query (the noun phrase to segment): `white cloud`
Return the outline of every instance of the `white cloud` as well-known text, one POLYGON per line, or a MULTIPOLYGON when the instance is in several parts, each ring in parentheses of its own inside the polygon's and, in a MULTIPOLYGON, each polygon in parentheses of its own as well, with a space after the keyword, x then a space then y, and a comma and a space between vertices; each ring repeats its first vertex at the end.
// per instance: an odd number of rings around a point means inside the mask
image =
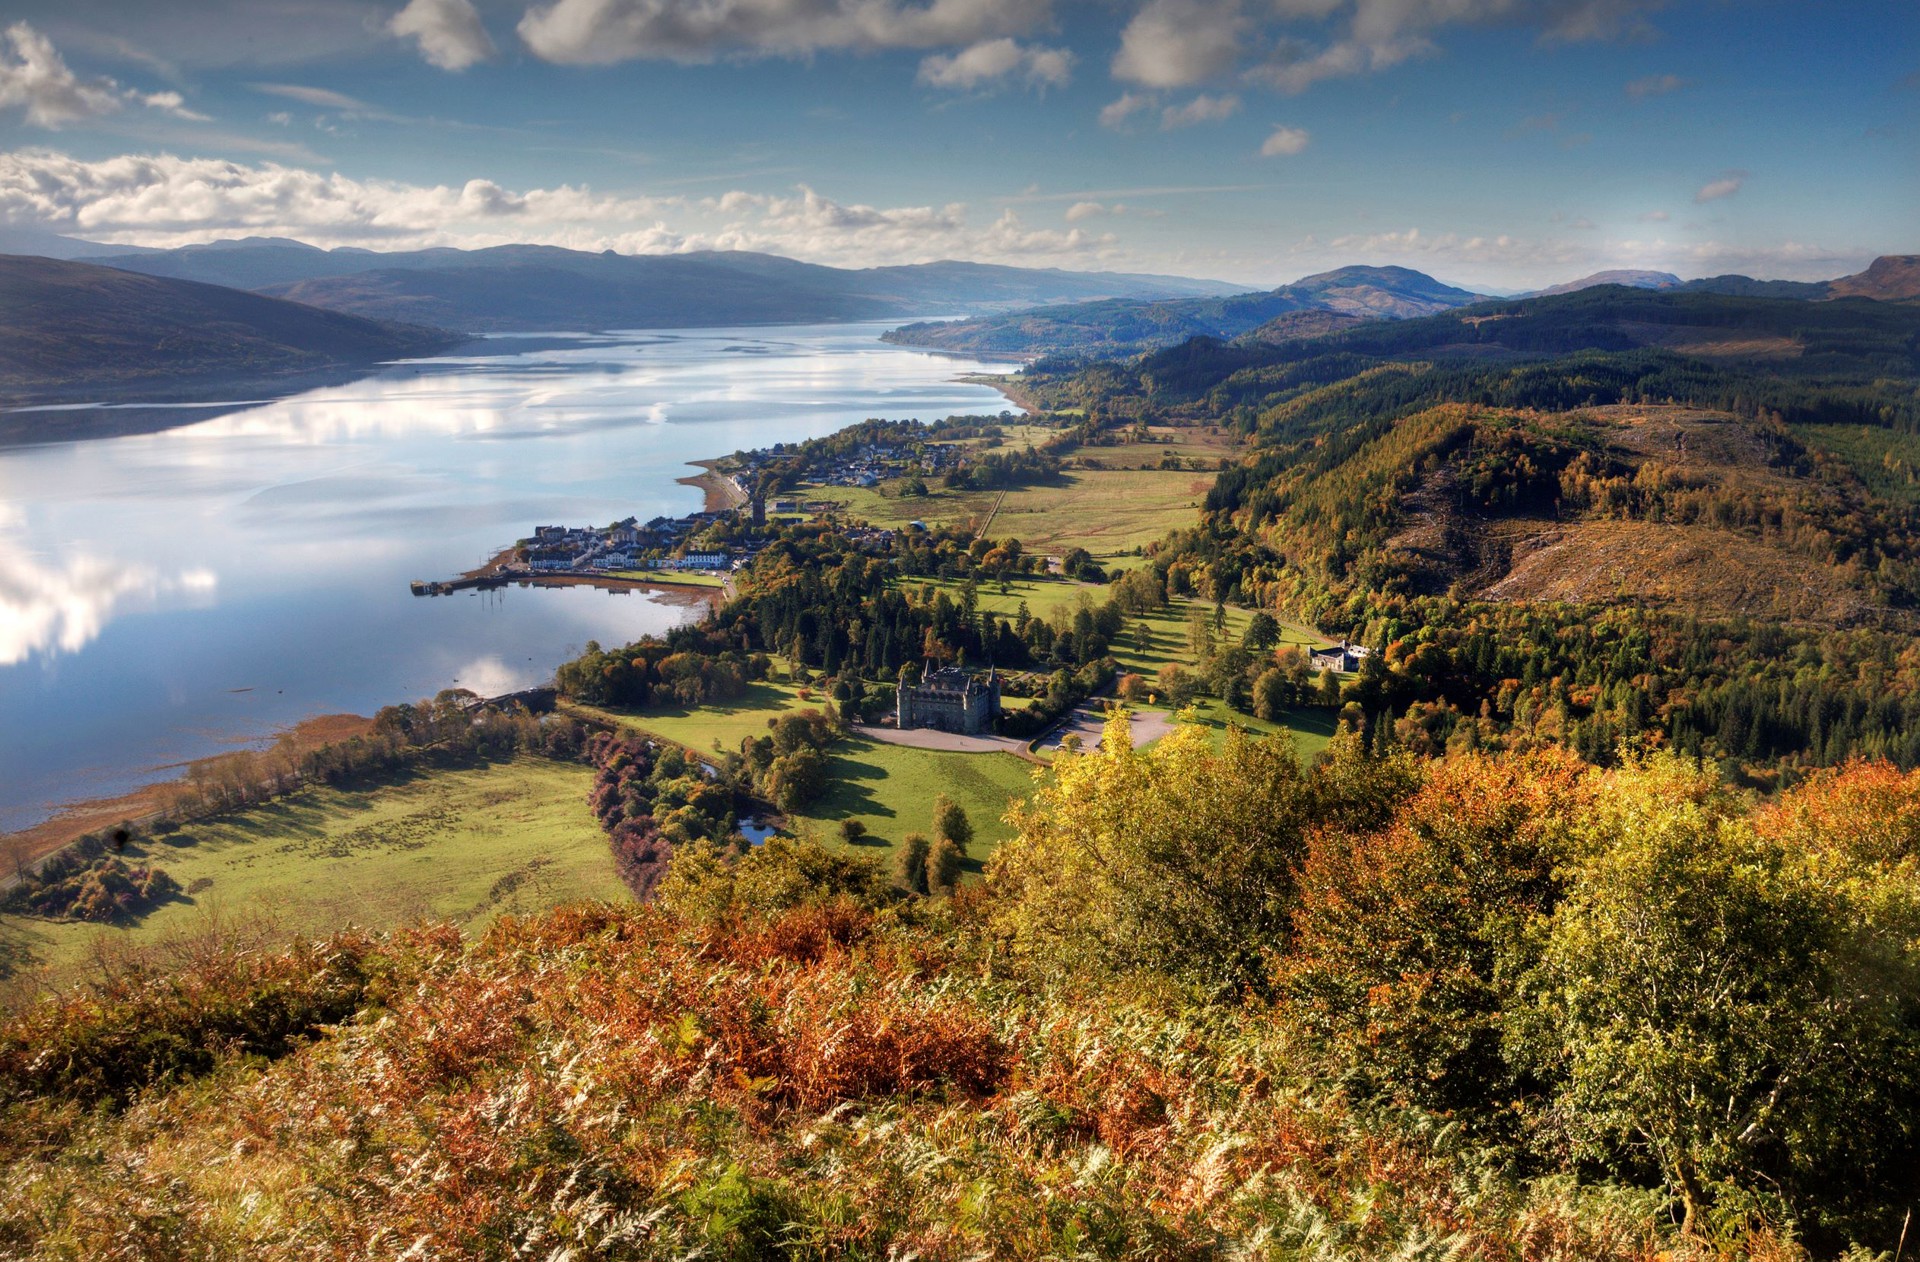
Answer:
POLYGON ((1533 28, 1539 43, 1552 44, 1641 36, 1648 32, 1645 15, 1661 7, 1665 0, 1271 0, 1282 27, 1238 39, 1243 47, 1262 52, 1246 74, 1248 79, 1286 93, 1300 93, 1323 81, 1382 71, 1440 50, 1433 36, 1448 26, 1533 28), (1301 35, 1301 25, 1322 27, 1301 35))
POLYGON ((1150 95, 1128 92, 1103 107, 1098 116, 1102 126, 1112 129, 1120 129, 1133 114, 1152 107, 1155 99, 1150 95))
POLYGON ((460 71, 494 56, 497 50, 470 0, 411 0, 388 23, 387 30, 397 38, 417 40, 422 56, 432 64, 448 71, 460 71))
POLYGON ((1238 112, 1241 102, 1237 95, 1212 96, 1200 94, 1184 105, 1167 107, 1162 113, 1162 130, 1174 130, 1208 122, 1223 121, 1238 112))
POLYGON ((1694 199, 1695 203, 1705 203, 1730 197, 1738 193, 1743 186, 1746 175, 1745 171, 1729 171, 1721 177, 1702 186, 1696 193, 1694 199))
POLYGON ((1242 41, 1251 25, 1235 0, 1148 0, 1123 29, 1120 47, 1110 67, 1115 78, 1153 88, 1179 88, 1211 80, 1231 68, 1239 57, 1242 41))
POLYGON ((25 22, 17 22, 6 28, 5 39, 11 53, 0 47, 0 108, 23 107, 25 122, 49 130, 114 114, 132 103, 192 121, 209 121, 206 116, 187 109, 182 96, 173 90, 147 94, 123 88, 111 78, 80 79, 69 67, 51 42, 25 22))
POLYGON ((1115 255, 1112 236, 1027 227, 1011 209, 985 225, 972 222, 966 205, 887 207, 838 203, 803 185, 787 196, 735 191, 703 199, 598 193, 582 186, 515 190, 486 179, 432 186, 362 180, 271 162, 257 164, 138 154, 90 162, 42 149, 0 153, 0 222, 31 224, 111 243, 171 246, 249 235, 288 236, 326 247, 352 245, 394 250, 446 245, 468 248, 522 242, 638 254, 720 249, 758 250, 825 262, 867 265, 952 258, 1082 264, 1115 255))
POLYGON ((1297 155, 1306 149, 1310 142, 1310 134, 1306 129, 1277 124, 1273 131, 1261 145, 1260 156, 1269 157, 1297 155))
POLYGON ((1673 74, 1661 74, 1648 76, 1628 82, 1623 90, 1630 99, 1640 100, 1669 94, 1690 86, 1690 81, 1673 74))
POLYGON ((296 84, 265 82, 249 84, 255 91, 296 101, 317 108, 356 114, 376 114, 381 112, 375 107, 356 98, 328 89, 296 84))
POLYGON ((923 59, 919 72, 919 81, 933 87, 968 90, 997 85, 1011 78, 1017 78, 1034 87, 1063 87, 1070 81, 1073 55, 1066 49, 1021 45, 1010 36, 976 43, 955 54, 934 54, 923 59))
POLYGON ((1663 210, 1653 210, 1642 213, 1638 218, 1642 222, 1656 223, 1669 221, 1671 217, 1670 212, 1663 210))
POLYGON ((1124 215, 1130 213, 1130 207, 1117 203, 1109 205, 1089 200, 1075 202, 1065 211, 1063 217, 1068 223, 1076 223, 1095 218, 1124 215))
POLYGON ((799 56, 826 50, 926 49, 970 45, 999 37, 1021 35, 1044 24, 1050 15, 1047 0, 935 0, 919 5, 892 0, 557 0, 529 9, 518 27, 519 36, 536 56, 563 64, 609 64, 641 58, 703 63, 724 56, 799 56))

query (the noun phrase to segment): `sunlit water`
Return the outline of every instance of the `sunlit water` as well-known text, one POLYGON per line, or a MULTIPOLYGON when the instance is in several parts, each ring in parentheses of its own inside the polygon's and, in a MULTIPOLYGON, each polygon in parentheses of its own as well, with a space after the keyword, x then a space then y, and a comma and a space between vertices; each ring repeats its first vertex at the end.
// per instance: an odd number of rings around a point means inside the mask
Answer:
POLYGON ((999 393, 955 378, 995 367, 889 347, 875 340, 881 326, 814 326, 579 336, 403 365, 354 383, 237 409, 162 433, 0 451, 0 830, 29 825, 60 802, 127 790, 175 765, 323 712, 363 712, 458 685, 493 694, 539 683, 589 639, 621 643, 690 615, 684 599, 586 589, 521 589, 416 599, 408 581, 453 576, 545 522, 591 523, 699 509, 701 493, 676 483, 691 460, 827 433, 868 416, 932 418, 1008 407, 999 393))

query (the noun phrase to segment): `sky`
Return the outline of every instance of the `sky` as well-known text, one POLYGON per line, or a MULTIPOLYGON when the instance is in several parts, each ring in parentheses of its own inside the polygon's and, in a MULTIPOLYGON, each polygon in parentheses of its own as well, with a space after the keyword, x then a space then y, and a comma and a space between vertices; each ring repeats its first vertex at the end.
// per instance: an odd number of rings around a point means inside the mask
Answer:
POLYGON ((533 0, 9 0, 0 19, 0 222, 118 243, 165 246, 254 234, 373 249, 536 242, 626 252, 748 248, 846 267, 958 258, 1033 266, 1177 273, 1268 286, 1344 264, 1398 264, 1482 290, 1530 288, 1613 267, 1816 280, 1857 270, 1878 254, 1920 252, 1920 3, 1913 0, 533 0))

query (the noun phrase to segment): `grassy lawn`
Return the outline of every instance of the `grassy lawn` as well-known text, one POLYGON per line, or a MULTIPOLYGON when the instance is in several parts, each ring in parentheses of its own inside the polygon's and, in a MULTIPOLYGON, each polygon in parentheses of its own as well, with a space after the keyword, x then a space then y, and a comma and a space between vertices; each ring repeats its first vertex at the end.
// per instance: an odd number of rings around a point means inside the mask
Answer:
MULTIPOLYGON (((1216 475, 1211 472, 1111 469, 1068 471, 1058 484, 1009 490, 988 531, 994 538, 1018 537, 1029 551, 1060 554, 1078 545, 1099 557, 1114 557, 1159 539, 1172 529, 1191 524, 1216 475)), ((926 497, 898 498, 891 485, 884 488, 820 488, 809 493, 844 503, 847 514, 881 526, 898 528, 915 519, 933 525, 955 525, 978 529, 994 508, 1000 492, 956 492, 937 487, 926 497)))
POLYGON ((609 572, 608 577, 634 581, 670 585, 721 588, 725 586, 727 580, 725 575, 714 572, 683 570, 624 570, 609 572))
POLYGON ((1251 735, 1259 737, 1291 733, 1297 756, 1304 761, 1313 759, 1327 748, 1336 727, 1336 712, 1327 709, 1311 708, 1288 711, 1279 722, 1263 721, 1249 714, 1228 710, 1224 703, 1212 698, 1203 698, 1195 705, 1195 715, 1198 721, 1210 730, 1217 746, 1223 739, 1230 725, 1237 727, 1251 735))
MULTIPOLYGON (((1027 792, 1033 764, 1009 754, 958 753, 907 748, 853 736, 835 746, 831 757, 834 786, 827 797, 791 817, 794 831, 810 830, 826 843, 840 846, 839 824, 847 818, 859 818, 870 829, 870 836, 856 851, 883 859, 908 831, 928 831, 934 797, 944 792, 966 809, 977 834, 969 856, 977 865, 1009 832, 999 821, 1011 799, 1027 792)), ((726 750, 735 750, 744 736, 765 734, 767 721, 786 711, 818 708, 819 701, 801 702, 793 685, 760 682, 738 701, 700 709, 667 708, 617 712, 573 705, 576 711, 670 740, 703 753, 715 752, 716 740, 726 750)))
POLYGON ((1171 455, 1188 462, 1198 459, 1211 468, 1221 459, 1235 454, 1243 447, 1238 438, 1223 427, 1184 427, 1150 426, 1148 442, 1081 448, 1075 455, 1109 469, 1149 469, 1157 467, 1166 456, 1171 455))
POLYGON ((350 924, 382 929, 418 920, 450 919, 471 929, 504 912, 523 913, 579 899, 629 897, 613 868, 606 839, 586 805, 592 771, 581 765, 524 757, 490 766, 425 771, 365 789, 318 788, 154 838, 127 857, 158 863, 190 893, 124 928, 0 916, 0 949, 52 980, 70 980, 81 973, 96 948, 137 947, 192 934, 217 921, 251 920, 280 933, 323 932, 350 924))
POLYGON ((766 736, 768 720, 790 711, 817 709, 823 704, 817 691, 813 701, 801 701, 796 686, 781 682, 765 681, 752 684, 740 699, 698 707, 656 707, 638 711, 605 709, 569 702, 567 707, 583 715, 642 730, 705 755, 737 751, 744 736, 766 736))
POLYGON ((976 835, 969 849, 969 868, 975 871, 990 852, 1012 832, 1001 820, 1011 800, 1029 793, 1035 765, 1008 753, 956 753, 916 749, 855 737, 835 745, 831 761, 834 784, 828 796, 793 817, 796 830, 810 828, 823 841, 840 846, 839 825, 845 819, 858 818, 870 831, 854 851, 885 860, 908 832, 929 832, 934 798, 943 792, 966 810, 976 835))
MULTIPOLYGON (((1161 610, 1128 620, 1125 630, 1110 649, 1124 670, 1151 674, 1170 661, 1191 667, 1195 661, 1189 642, 1188 617, 1196 603, 1177 599, 1161 610), (1142 621, 1149 627, 1150 639, 1142 648, 1135 632, 1142 621)), ((1050 617, 1058 609, 1073 610, 1083 598, 1091 607, 1105 603, 1109 590, 1103 585, 1077 583, 1060 578, 1036 578, 980 581, 977 588, 979 607, 1012 618, 1023 600, 1034 617, 1050 617)), ((1280 643, 1316 647, 1326 644, 1326 638, 1304 627, 1282 622, 1280 643)), ((1226 610, 1226 638, 1236 642, 1244 635, 1253 614, 1250 610, 1229 605, 1226 610)), ((901 584, 917 598, 922 585, 946 590, 957 600, 964 583, 960 580, 908 578, 901 584)), ((1205 602, 1196 602, 1212 618, 1212 606, 1205 602)))

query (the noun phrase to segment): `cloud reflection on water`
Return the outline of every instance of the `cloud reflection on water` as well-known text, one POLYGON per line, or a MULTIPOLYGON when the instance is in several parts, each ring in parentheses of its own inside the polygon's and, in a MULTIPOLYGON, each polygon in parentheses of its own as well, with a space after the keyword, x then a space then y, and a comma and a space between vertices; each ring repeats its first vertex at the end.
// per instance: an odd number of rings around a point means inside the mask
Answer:
POLYGON ((216 574, 205 568, 186 569, 170 576, 149 567, 81 553, 56 566, 41 564, 0 542, 0 666, 15 665, 38 655, 75 654, 96 638, 123 607, 152 603, 168 595, 185 594, 203 598, 217 586, 216 574))

